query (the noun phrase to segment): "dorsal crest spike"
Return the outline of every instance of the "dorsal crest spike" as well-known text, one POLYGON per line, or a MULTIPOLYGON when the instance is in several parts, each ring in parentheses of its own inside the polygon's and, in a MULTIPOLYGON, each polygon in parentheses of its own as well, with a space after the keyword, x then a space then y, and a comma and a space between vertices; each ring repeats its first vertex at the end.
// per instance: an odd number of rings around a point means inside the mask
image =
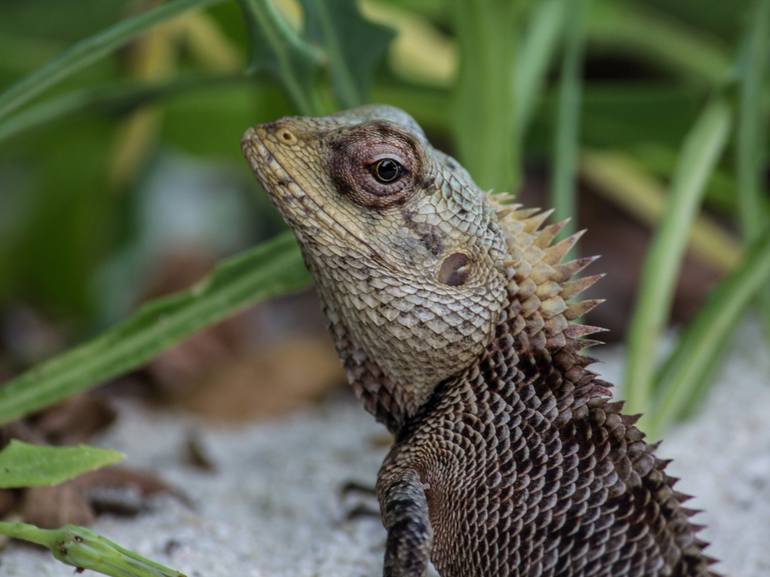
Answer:
POLYGON ((512 218, 523 223, 526 223, 528 219, 541 212, 540 208, 518 208, 512 214, 512 218))
POLYGON ((603 341, 592 339, 582 338, 578 340, 581 350, 584 350, 589 348, 607 344, 603 341))
POLYGON ((559 280, 565 281, 582 271, 597 260, 601 258, 601 255, 594 255, 596 256, 584 257, 572 260, 565 263, 562 263, 554 267, 559 275, 559 280))
POLYGON ((566 318, 569 320, 574 320, 584 316, 600 304, 606 301, 606 299, 589 299, 574 303, 570 303, 564 313, 566 318))
POLYGON ((568 299, 583 292, 592 286, 597 282, 606 276, 606 272, 579 278, 562 283, 561 296, 566 299, 568 299))
POLYGON ((568 218, 559 222, 548 225, 541 229, 536 239, 536 245, 542 248, 548 247, 558 235, 569 223, 572 219, 568 218))
POLYGON ((532 233, 538 230, 541 226, 553 213, 555 209, 548 209, 541 212, 538 212, 528 217, 524 221, 524 230, 527 232, 532 233))
POLYGON ((523 205, 516 203, 511 204, 504 204, 497 208, 495 210, 498 219, 502 220, 515 213, 523 205))
MULTIPOLYGON (((497 203, 503 205, 511 205, 514 203, 515 199, 514 195, 508 192, 504 192, 496 193, 492 190, 487 191, 487 196, 492 199, 497 203)), ((523 206, 520 204, 515 205, 518 207, 523 206)))
POLYGON ((564 331, 565 335, 572 338, 582 338, 590 335, 604 332, 608 332, 608 329, 602 327, 580 324, 570 324, 564 331))
POLYGON ((587 229, 583 229, 573 234, 554 245, 549 248, 546 252, 544 259, 545 262, 552 265, 558 264, 562 259, 575 245, 585 233, 587 229))

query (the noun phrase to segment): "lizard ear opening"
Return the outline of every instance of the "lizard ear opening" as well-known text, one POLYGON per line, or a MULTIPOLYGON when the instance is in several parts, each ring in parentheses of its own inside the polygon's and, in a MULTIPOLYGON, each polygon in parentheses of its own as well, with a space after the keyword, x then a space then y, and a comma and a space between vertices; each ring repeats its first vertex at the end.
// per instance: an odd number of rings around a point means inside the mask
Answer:
POLYGON ((465 253, 459 252, 455 252, 446 257, 441 264, 437 277, 439 282, 448 286, 462 286, 467 281, 470 270, 470 258, 465 253))

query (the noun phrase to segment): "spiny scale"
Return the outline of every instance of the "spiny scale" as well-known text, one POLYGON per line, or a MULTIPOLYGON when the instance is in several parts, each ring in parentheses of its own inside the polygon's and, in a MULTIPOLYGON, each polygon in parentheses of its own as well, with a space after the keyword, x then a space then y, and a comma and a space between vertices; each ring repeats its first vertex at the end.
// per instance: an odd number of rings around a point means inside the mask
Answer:
POLYGON ((545 223, 554 210, 527 209, 519 210, 510 205, 501 203, 510 200, 509 195, 489 194, 488 198, 506 232, 510 253, 515 257, 508 262, 511 282, 510 291, 518 295, 527 294, 523 307, 528 326, 535 329, 530 337, 539 339, 537 332, 545 330, 545 341, 553 345, 558 341, 561 334, 572 339, 579 339, 606 330, 601 328, 573 324, 569 327, 567 322, 579 319, 604 300, 592 299, 575 302, 567 302, 594 284, 605 275, 599 274, 573 279, 571 278, 596 260, 598 256, 578 259, 565 263, 560 262, 575 245, 586 231, 580 231, 554 244, 555 239, 568 223, 569 218, 546 226, 545 223), (520 284, 523 279, 537 283, 534 291, 522 291, 520 284))

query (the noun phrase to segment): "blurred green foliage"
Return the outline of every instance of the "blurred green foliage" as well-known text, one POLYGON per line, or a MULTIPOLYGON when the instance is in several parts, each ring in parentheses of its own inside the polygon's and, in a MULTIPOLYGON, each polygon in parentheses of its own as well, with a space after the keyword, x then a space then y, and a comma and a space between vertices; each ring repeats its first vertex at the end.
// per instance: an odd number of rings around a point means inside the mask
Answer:
POLYGON ((0 453, 0 488, 18 488, 38 486, 54 486, 88 472, 120 462, 125 456, 116 451, 84 446, 62 448, 31 444, 13 439, 0 453))
MULTIPOLYGON (((5 6, 0 28, 0 50, 15 57, 0 61, 0 195, 0 310, 22 302, 68 323, 81 336, 124 318, 141 292, 148 247, 158 243, 145 216, 163 204, 152 194, 165 171, 182 157, 212 173, 221 170, 235 176, 235 189, 252 187, 237 144, 244 127, 290 113, 317 114, 368 101, 383 101, 404 108, 429 130, 432 139, 456 154, 485 189, 506 190, 525 184, 526 166, 551 164, 558 184, 554 200, 563 215, 576 212, 575 179, 583 168, 582 153, 612 153, 612 170, 633 165, 652 186, 633 187, 641 178, 617 179, 611 199, 641 219, 650 217, 643 195, 668 187, 667 210, 654 212, 667 245, 649 253, 635 318, 656 318, 632 341, 631 358, 648 364, 668 318, 670 297, 688 238, 703 238, 709 228, 694 216, 704 207, 732 227, 742 206, 754 205, 750 255, 730 278, 745 278, 746 262, 761 271, 770 255, 763 247, 762 225, 769 222, 766 147, 736 146, 735 118, 740 118, 743 143, 759 142, 768 129, 767 49, 761 30, 767 30, 768 0, 741 0, 727 4, 716 0, 586 0, 579 19, 570 0, 394 0, 328 1, 257 0, 81 1, 78 10, 56 0, 37 0, 5 6), (725 102, 713 146, 683 146, 687 135, 697 134, 715 94, 725 102), (754 46, 754 58, 741 58, 745 46, 754 46)), ((720 291, 722 303, 705 310, 698 326, 709 326, 710 335, 688 335, 691 349, 709 353, 692 361, 706 368, 697 377, 704 382, 719 348, 692 341, 709 337, 722 344, 755 294, 720 291), (733 311, 729 322, 707 322, 719 308, 733 311)), ((262 195, 227 196, 253 211, 253 226, 222 254, 262 241, 282 227, 262 195)), ((644 370, 640 382, 630 379, 633 410, 649 410, 663 394, 655 370, 644 370)), ((80 389, 135 365, 120 359, 94 373, 77 375, 80 389)), ((721 237, 698 245, 726 273, 729 252, 721 237)), ((210 319, 219 318, 257 299, 244 295, 222 304, 210 319)), ((51 386, 42 372, 20 377, 27 386, 51 386)), ((182 337, 157 338, 138 360, 182 337)), ((231 282, 254 281, 245 272, 231 282)), ((669 421, 685 414, 686 408, 672 412, 669 421)), ((262 283, 262 295, 275 291, 262 283)), ((668 390, 678 384, 666 376, 668 390)), ((752 277, 760 288, 766 279, 752 277)))

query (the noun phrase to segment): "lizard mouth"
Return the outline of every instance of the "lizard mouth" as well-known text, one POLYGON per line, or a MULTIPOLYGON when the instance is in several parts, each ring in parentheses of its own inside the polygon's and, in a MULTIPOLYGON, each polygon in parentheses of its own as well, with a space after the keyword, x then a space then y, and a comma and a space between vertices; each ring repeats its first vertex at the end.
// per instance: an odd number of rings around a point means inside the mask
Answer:
POLYGON ((258 126, 246 130, 241 140, 241 149, 252 170, 260 183, 285 219, 297 233, 308 240, 316 240, 322 230, 329 234, 339 237, 347 244, 354 240, 353 246, 363 247, 373 259, 391 268, 391 264, 367 241, 329 213, 317 199, 303 189, 280 162, 269 146, 269 138, 266 130, 258 126))

